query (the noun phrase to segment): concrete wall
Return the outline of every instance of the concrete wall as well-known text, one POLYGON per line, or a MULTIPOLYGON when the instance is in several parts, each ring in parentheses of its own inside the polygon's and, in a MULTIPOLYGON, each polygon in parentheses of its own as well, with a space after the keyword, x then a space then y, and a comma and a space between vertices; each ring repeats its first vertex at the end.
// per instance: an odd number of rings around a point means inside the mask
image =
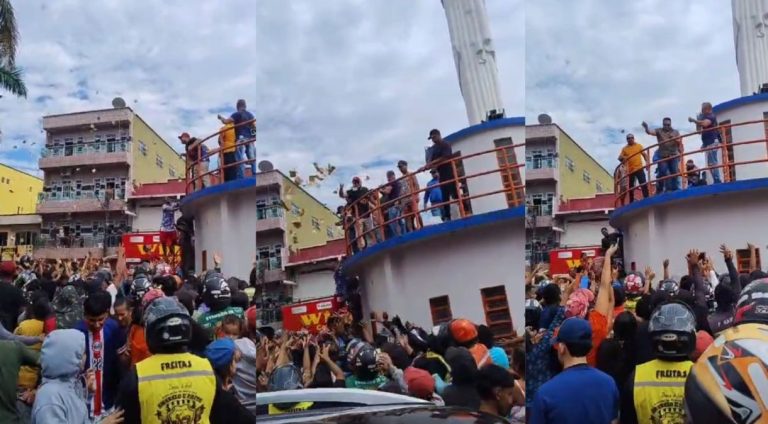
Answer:
MULTIPOLYGON (((523 144, 525 139, 525 128, 521 126, 510 126, 484 131, 456 141, 450 144, 454 153, 459 152, 464 156, 490 150, 495 148, 494 140, 512 137, 512 144, 523 144)), ((499 172, 467 179, 470 196, 487 193, 502 189, 502 178, 499 172)), ((500 168, 496 153, 487 153, 463 160, 464 171, 467 176, 500 168)), ((471 200, 474 215, 506 208, 508 204, 504 193, 500 193, 471 200)), ((518 163, 524 163, 525 157, 525 147, 521 146, 515 150, 518 163)), ((525 180, 525 167, 520 167, 521 179, 525 180)))
POLYGON ((521 331, 524 325, 524 224, 522 219, 512 219, 481 227, 473 227, 419 242, 415 242, 381 252, 355 266, 352 271, 360 274, 365 316, 372 311, 387 311, 390 317, 397 315, 427 329, 433 326, 428 299, 448 295, 454 318, 464 317, 479 323, 485 322, 481 293, 482 288, 504 285, 509 302, 515 329, 521 331))
MULTIPOLYGON (((768 146, 765 142, 738 146, 734 146, 734 163, 761 160, 764 162, 744 165, 735 165, 736 180, 741 180, 768 177, 768 146)), ((764 114, 768 113, 768 100, 745 104, 717 113, 717 118, 720 123, 729 120, 734 124, 765 119, 764 114)), ((763 123, 732 127, 732 139, 734 143, 756 140, 766 140, 766 129, 763 123)))
POLYGON ((297 284, 293 289, 293 295, 295 303, 302 299, 306 299, 329 296, 335 294, 335 284, 333 276, 333 271, 326 270, 303 273, 296 273, 294 277, 297 284))
POLYGON ((2 164, 0 164, 0 200, 0 215, 15 214, 27 214, 34 213, 36 208, 38 194, 42 189, 43 184, 41 179, 2 164))
POLYGON ((184 162, 176 151, 146 123, 138 115, 134 115, 132 121, 132 141, 131 145, 133 161, 133 166, 131 170, 131 179, 139 183, 156 182, 164 182, 172 178, 184 178, 185 172, 184 162), (157 166, 157 158, 158 154, 163 161, 163 167, 157 166), (141 152, 140 142, 146 146, 146 155, 141 152), (175 171, 172 175, 170 171, 171 167, 175 171))
POLYGON ((608 221, 608 214, 601 219, 597 218, 593 220, 578 220, 565 218, 562 222, 564 232, 560 235, 560 243, 561 247, 572 247, 593 246, 601 244, 602 236, 600 230, 605 227, 612 231, 608 221))
POLYGON ((764 231, 765 227, 765 211, 768 206, 768 188, 763 189, 733 193, 723 193, 716 196, 683 200, 673 203, 663 203, 636 211, 615 219, 613 223, 621 228, 624 233, 624 246, 627 266, 635 261, 638 269, 642 269, 647 265, 651 265, 659 276, 664 258, 670 258, 670 273, 679 276, 688 272, 683 258, 692 247, 705 252, 713 258, 718 272, 727 272, 718 249, 721 243, 725 243, 733 250, 746 249, 747 243, 752 243, 761 250, 761 256, 767 255, 765 249, 768 244, 768 232, 764 231))
MULTIPOLYGON (((575 198, 583 198, 592 197, 597 193, 596 182, 601 181, 604 192, 613 192, 613 174, 606 170, 574 141, 568 134, 561 130, 558 136, 558 160, 560 176, 560 183, 558 194, 563 196, 564 200, 575 198), (574 172, 570 171, 567 166, 567 157, 574 161, 574 172), (590 175, 591 181, 588 183, 583 180, 583 173, 585 169, 590 175)), ((616 151, 617 158, 620 151, 616 151)))

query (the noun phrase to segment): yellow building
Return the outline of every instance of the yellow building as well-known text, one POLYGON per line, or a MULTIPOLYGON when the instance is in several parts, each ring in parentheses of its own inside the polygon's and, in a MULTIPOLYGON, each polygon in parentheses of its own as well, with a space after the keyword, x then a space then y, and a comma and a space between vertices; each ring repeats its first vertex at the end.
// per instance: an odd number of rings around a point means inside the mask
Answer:
POLYGON ((131 108, 122 107, 47 116, 43 117, 43 128, 46 134, 45 145, 39 165, 45 176, 37 211, 42 217, 42 230, 36 255, 44 258, 81 257, 90 252, 96 256, 113 254, 116 249, 120 234, 130 227, 130 217, 126 205, 128 194, 134 185, 164 181, 184 177, 184 159, 131 108))
POLYGON ((0 215, 28 214, 34 213, 39 193, 42 191, 43 184, 43 180, 39 178, 0 163, 0 215))
POLYGON ((557 124, 541 124, 526 126, 526 204, 527 208, 526 235, 526 251, 528 259, 532 262, 548 262, 548 252, 559 245, 559 234, 563 231, 556 226, 555 218, 559 205, 571 199, 592 197, 600 193, 613 193, 613 176, 603 167, 557 124))

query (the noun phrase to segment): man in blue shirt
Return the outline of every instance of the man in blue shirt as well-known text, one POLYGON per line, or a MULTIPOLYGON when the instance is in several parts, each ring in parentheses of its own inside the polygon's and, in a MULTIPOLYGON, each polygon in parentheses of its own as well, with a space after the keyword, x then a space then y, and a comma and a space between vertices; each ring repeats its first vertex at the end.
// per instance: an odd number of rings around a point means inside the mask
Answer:
POLYGON ((556 349, 559 361, 563 366, 563 371, 541 386, 536 393, 530 412, 530 424, 549 423, 566 424, 571 423, 618 424, 620 399, 618 389, 613 379, 607 374, 588 365, 586 357, 592 346, 592 330, 589 322, 576 316, 564 320, 552 342, 556 349))
MULTIPOLYGON (((255 139, 256 127, 253 115, 247 110, 246 101, 243 99, 238 99, 236 106, 237 111, 228 118, 218 115, 218 119, 224 124, 231 123, 235 125, 235 132, 238 143, 251 139, 255 139)), ((241 164, 238 177, 243 177, 248 165, 250 165, 253 177, 257 173, 256 164, 256 157, 255 140, 246 144, 238 145, 237 150, 237 160, 242 161, 247 159, 252 161, 248 164, 241 164)))
MULTIPOLYGON (((437 169, 432 169, 431 172, 432 179, 427 184, 427 188, 424 193, 424 209, 426 209, 428 202, 432 206, 439 205, 442 201, 442 192, 438 185, 440 180, 437 169)), ((429 214, 434 217, 438 216, 442 218, 443 214, 443 210, 441 206, 430 210, 429 214)))
MULTIPOLYGON (((695 123, 697 127, 697 131, 701 131, 702 149, 710 147, 712 148, 706 152, 707 167, 719 166, 718 155, 718 147, 721 139, 719 131, 717 128, 718 123, 711 104, 707 102, 702 103, 701 112, 696 119, 689 117, 689 122, 695 123)), ((712 175, 713 183, 716 184, 721 182, 719 168, 710 168, 710 174, 712 175)))

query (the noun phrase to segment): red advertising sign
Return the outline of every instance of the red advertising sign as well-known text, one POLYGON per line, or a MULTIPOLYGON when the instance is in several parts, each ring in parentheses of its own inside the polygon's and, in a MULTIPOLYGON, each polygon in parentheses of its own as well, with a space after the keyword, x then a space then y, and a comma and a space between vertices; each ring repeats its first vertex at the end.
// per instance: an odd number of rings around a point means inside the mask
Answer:
POLYGON ((568 273, 571 269, 580 265, 582 256, 590 257, 594 258, 598 256, 602 256, 602 248, 594 246, 596 247, 565 248, 563 249, 557 249, 550 251, 550 274, 563 274, 568 273))
POLYGON ((339 302, 335 296, 329 297, 293 304, 282 307, 283 329, 291 331, 298 331, 302 329, 307 329, 310 333, 315 334, 319 333, 320 328, 326 325, 328 319, 334 311, 338 310, 340 306, 339 302))
MULTIPOLYGON (((153 259, 161 259, 162 253, 160 242, 160 232, 153 232, 151 233, 131 233, 123 235, 123 244, 125 251, 126 264, 135 264, 144 261, 149 261, 153 259)), ((180 246, 176 245, 174 251, 176 263, 181 263, 181 251, 180 246)))

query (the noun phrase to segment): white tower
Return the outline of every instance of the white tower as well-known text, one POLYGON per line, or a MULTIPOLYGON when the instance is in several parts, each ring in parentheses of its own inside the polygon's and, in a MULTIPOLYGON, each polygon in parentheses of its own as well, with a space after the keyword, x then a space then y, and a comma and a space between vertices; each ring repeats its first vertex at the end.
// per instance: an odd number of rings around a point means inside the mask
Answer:
POLYGON ((498 71, 495 54, 490 32, 487 13, 484 0, 442 0, 447 19, 450 36, 461 92, 464 99, 468 118, 470 125, 477 124, 486 119, 487 113, 492 110, 502 111, 503 106, 499 90, 498 71))
POLYGON ((758 91, 762 85, 768 83, 768 0, 732 0, 733 25, 737 67, 740 76, 741 96, 749 96, 758 91))

